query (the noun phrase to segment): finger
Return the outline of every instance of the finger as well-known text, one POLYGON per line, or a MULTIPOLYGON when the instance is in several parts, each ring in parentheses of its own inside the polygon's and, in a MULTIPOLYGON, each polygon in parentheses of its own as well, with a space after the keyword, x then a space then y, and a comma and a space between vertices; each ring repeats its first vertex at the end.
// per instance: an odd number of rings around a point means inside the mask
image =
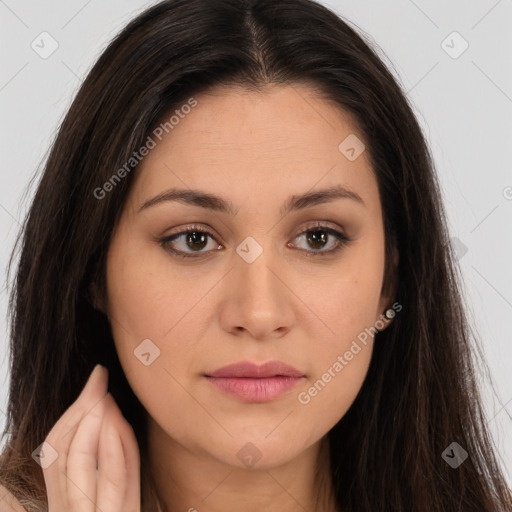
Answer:
POLYGON ((94 404, 104 397, 107 391, 108 377, 108 369, 100 365, 96 365, 89 377, 84 387, 78 397, 64 413, 48 434, 47 438, 52 438, 56 440, 61 437, 67 436, 74 426, 76 427, 85 414, 89 411, 94 404))
POLYGON ((67 461, 67 495, 70 506, 73 511, 88 512, 94 512, 97 495, 97 473, 96 460, 101 428, 105 410, 105 402, 103 398, 81 421, 71 443, 68 454, 67 461))
POLYGON ((127 489, 127 476, 128 474, 121 439, 119 433, 116 428, 116 409, 117 407, 112 396, 109 392, 105 399, 105 412, 101 430, 98 451, 98 476, 97 505, 100 510, 111 512, 124 512, 125 497, 127 489))
POLYGON ((112 409, 110 418, 115 429, 118 432, 121 442, 127 475, 126 478, 126 492, 123 510, 126 512, 140 512, 140 456, 138 443, 135 434, 131 425, 124 417, 112 396, 112 409))
POLYGON ((81 420, 106 393, 108 381, 108 372, 106 368, 97 365, 92 372, 85 386, 77 399, 65 412, 50 431, 45 440, 49 447, 43 446, 47 452, 56 451, 57 459, 47 467, 42 466, 50 510, 65 510, 67 506, 67 490, 66 467, 69 448, 81 420))

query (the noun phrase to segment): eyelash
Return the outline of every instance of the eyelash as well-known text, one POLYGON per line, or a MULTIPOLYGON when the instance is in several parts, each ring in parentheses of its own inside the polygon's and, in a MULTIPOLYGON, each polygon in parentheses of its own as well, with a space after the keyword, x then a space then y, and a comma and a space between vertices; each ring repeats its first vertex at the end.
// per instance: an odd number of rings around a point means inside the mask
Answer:
MULTIPOLYGON (((352 240, 339 231, 319 223, 308 228, 297 235, 294 239, 307 233, 318 231, 323 231, 330 235, 334 236, 337 240, 335 247, 326 251, 320 250, 315 250, 299 249, 299 251, 305 252, 306 256, 319 257, 328 256, 332 255, 340 250, 352 240)), ((212 239, 216 240, 215 235, 208 229, 199 225, 189 225, 179 232, 171 235, 159 240, 160 245, 167 251, 178 257, 185 258, 199 258, 208 252, 202 252, 188 253, 170 248, 168 244, 178 238, 182 235, 196 232, 209 235, 212 239)))

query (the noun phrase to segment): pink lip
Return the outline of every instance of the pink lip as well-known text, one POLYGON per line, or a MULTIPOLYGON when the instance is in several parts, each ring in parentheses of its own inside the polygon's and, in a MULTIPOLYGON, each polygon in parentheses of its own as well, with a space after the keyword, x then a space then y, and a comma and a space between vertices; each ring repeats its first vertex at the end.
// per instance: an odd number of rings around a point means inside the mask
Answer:
POLYGON ((304 377, 303 373, 296 369, 279 361, 270 361, 261 365, 247 361, 248 362, 240 362, 223 367, 213 372, 206 374, 209 377, 236 377, 259 378, 263 378, 279 376, 296 377, 304 377))
POLYGON ((258 365, 250 362, 244 362, 232 364, 205 375, 208 380, 223 391, 237 396, 241 399, 248 402, 263 402, 272 400, 293 387, 304 377, 303 373, 296 369, 279 361, 271 361, 262 365, 258 365))

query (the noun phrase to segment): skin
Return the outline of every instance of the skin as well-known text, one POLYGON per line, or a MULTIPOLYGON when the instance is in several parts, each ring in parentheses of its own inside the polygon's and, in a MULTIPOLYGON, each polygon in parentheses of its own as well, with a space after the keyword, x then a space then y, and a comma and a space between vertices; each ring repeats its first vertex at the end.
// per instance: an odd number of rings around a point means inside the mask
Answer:
MULTIPOLYGON (((159 496, 168 511, 247 511, 335 510, 330 487, 319 488, 314 481, 315 464, 319 464, 323 483, 330 481, 325 435, 346 413, 359 391, 367 373, 373 346, 373 336, 341 371, 305 405, 298 401, 299 393, 307 391, 348 350, 359 334, 377 323, 394 298, 381 295, 384 275, 384 227, 377 183, 365 151, 352 162, 337 147, 351 133, 364 141, 350 115, 304 86, 273 85, 258 93, 235 87, 222 87, 196 97, 198 103, 143 159, 111 242, 107 263, 107 296, 97 301, 110 319, 116 348, 128 382, 148 413, 150 463, 159 496), (305 376, 293 389, 268 402, 248 403, 220 391, 204 378, 204 374, 234 362, 249 360, 259 363, 278 359, 302 371, 305 376), (233 202, 235 216, 179 202, 163 202, 139 211, 143 203, 170 188, 200 189, 233 202), (313 191, 339 184, 359 194, 365 205, 346 197, 281 216, 280 209, 289 196, 313 191), (188 231, 192 222, 212 231, 207 243, 187 242, 186 233, 167 246, 201 257, 183 259, 167 251, 158 241, 171 234, 188 231), (323 246, 307 239, 317 220, 352 240, 332 255, 308 257, 305 251, 325 252, 336 245, 336 237, 329 234, 323 246), (264 250, 256 260, 248 264, 235 250, 250 235, 264 250), (147 367, 133 353, 145 338, 159 348, 161 354, 147 367), (250 468, 236 454, 249 442, 260 459, 250 468)), ((387 327, 388 321, 379 324, 380 331, 387 327)))
MULTIPOLYGON (((40 452, 40 461, 46 486, 49 512, 91 512, 97 510, 113 512, 140 512, 140 456, 135 434, 131 426, 123 416, 111 394, 107 393, 108 373, 107 368, 97 365, 92 372, 80 395, 55 424, 47 436, 40 452)), ((26 511, 12 496, 7 496, 7 502, 15 512, 26 511)))

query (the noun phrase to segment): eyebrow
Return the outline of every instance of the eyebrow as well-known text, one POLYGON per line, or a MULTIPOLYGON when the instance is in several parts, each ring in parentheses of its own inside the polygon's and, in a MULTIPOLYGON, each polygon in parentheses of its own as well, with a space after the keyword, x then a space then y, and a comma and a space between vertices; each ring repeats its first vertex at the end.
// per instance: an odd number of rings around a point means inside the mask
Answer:
MULTIPOLYGON (((165 202, 171 202, 175 201, 234 216, 237 212, 232 202, 215 195, 196 189, 190 189, 186 190, 173 188, 163 192, 148 200, 139 208, 139 212, 155 205, 165 202)), ((289 197, 280 210, 282 216, 286 215, 292 212, 302 210, 314 206, 327 203, 339 199, 350 199, 355 201, 364 206, 366 206, 360 195, 342 186, 335 186, 299 195, 293 195, 289 197)))

